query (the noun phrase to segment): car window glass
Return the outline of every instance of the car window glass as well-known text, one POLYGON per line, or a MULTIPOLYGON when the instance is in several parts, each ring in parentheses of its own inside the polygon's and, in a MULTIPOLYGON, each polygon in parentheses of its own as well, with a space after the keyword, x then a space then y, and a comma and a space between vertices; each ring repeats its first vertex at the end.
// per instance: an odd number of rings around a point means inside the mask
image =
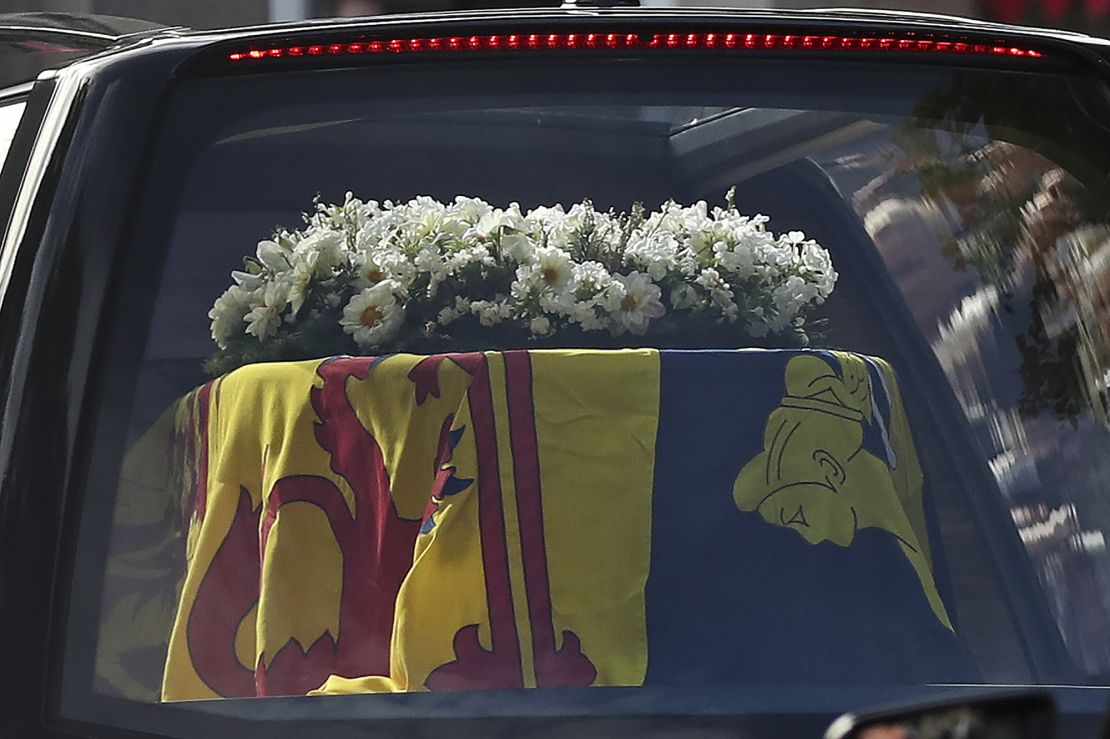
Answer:
POLYGON ((1110 557, 1105 549, 1110 345, 1105 290, 1110 214, 1102 191, 1108 134, 1090 113, 1102 85, 1067 75, 914 67, 853 68, 744 63, 725 79, 708 68, 590 64, 518 69, 492 64, 482 68, 383 68, 219 78, 183 84, 170 101, 136 227, 111 327, 128 351, 110 359, 118 403, 99 411, 111 448, 93 453, 116 476, 92 481, 83 534, 98 547, 77 563, 97 597, 73 602, 71 623, 98 623, 94 662, 71 671, 70 707, 104 695, 146 703, 325 694, 468 691, 555 687, 636 687, 663 701, 714 694, 738 712, 814 712, 830 694, 847 706, 877 702, 892 690, 992 684, 1102 684, 1110 666, 1110 557))

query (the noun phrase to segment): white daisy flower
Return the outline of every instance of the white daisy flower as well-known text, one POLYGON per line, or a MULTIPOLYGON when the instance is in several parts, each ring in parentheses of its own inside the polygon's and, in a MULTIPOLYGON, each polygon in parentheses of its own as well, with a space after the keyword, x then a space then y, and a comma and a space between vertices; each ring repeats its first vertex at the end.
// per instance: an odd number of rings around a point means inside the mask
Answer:
POLYGON ((339 322, 345 333, 350 334, 362 349, 373 349, 387 342, 395 336, 403 323, 405 312, 404 305, 398 299, 398 294, 403 295, 403 288, 393 280, 384 280, 354 295, 343 310, 343 315, 339 322))
POLYGON ((615 322, 613 328, 614 334, 619 335, 625 331, 638 335, 646 333, 650 320, 662 317, 667 311, 660 300, 661 292, 660 288, 652 282, 648 275, 634 271, 628 275, 614 275, 614 279, 624 287, 624 295, 611 315, 615 322))
POLYGON ((546 287, 556 291, 560 291, 567 287, 573 275, 574 264, 569 254, 561 249, 549 246, 536 249, 533 255, 532 265, 533 275, 537 276, 546 287))

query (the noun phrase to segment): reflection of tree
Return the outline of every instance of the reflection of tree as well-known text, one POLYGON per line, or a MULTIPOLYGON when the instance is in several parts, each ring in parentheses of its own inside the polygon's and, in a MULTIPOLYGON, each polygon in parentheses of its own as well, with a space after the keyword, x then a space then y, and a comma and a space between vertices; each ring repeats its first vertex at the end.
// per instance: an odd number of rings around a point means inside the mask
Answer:
POLYGON ((1110 365, 1110 332, 1098 316, 1084 315, 1084 301, 1069 298, 1084 291, 1084 283, 1106 280, 1110 274, 1091 269, 1092 259, 1062 259, 1078 227, 1106 218, 1097 188, 1089 189, 1032 147, 1006 142, 1016 137, 1011 127, 1017 123, 1034 135, 1026 137, 1032 142, 1070 142, 1074 148, 1093 134, 1077 121, 1082 115, 1064 115, 1048 100, 1015 94, 1000 95, 970 83, 955 86, 949 91, 926 98, 911 121, 893 138, 905 154, 902 171, 917 173, 926 197, 949 203, 959 215, 965 230, 948 241, 943 249, 960 269, 974 269, 982 281, 998 289, 1004 311, 1023 314, 1017 302, 1029 296, 1029 327, 1015 338, 1021 358, 1020 376, 1023 382, 1019 407, 1023 415, 1034 416, 1043 411, 1074 420, 1087 409, 1106 422, 1104 376, 1110 365))
POLYGON ((1023 382, 1023 388, 1018 407, 1022 415, 1035 416, 1041 409, 1050 409, 1060 418, 1075 419, 1083 412, 1082 383, 1077 373, 1077 344, 1073 330, 1061 336, 1051 337, 1037 307, 1055 302, 1055 290, 1050 280, 1037 279, 1033 286, 1033 307, 1031 323, 1027 331, 1015 337, 1021 357, 1019 372, 1023 382))
POLYGON ((938 329, 933 346, 986 456, 1030 557, 1073 663, 1088 674, 1106 674, 1110 667, 1107 635, 1110 631, 1110 566, 1105 543, 1107 468, 1101 464, 1107 436, 1090 426, 1092 420, 1108 428, 1106 387, 1110 374, 1110 244, 1107 132, 1094 125, 1074 100, 1066 100, 1069 82, 1029 89, 1037 94, 1022 94, 1023 77, 1011 85, 999 75, 996 89, 957 81, 951 92, 928 98, 895 137, 901 185, 941 220, 936 230, 955 232, 943 246, 944 255, 965 275, 955 286, 956 306, 942 304, 936 313, 938 329))

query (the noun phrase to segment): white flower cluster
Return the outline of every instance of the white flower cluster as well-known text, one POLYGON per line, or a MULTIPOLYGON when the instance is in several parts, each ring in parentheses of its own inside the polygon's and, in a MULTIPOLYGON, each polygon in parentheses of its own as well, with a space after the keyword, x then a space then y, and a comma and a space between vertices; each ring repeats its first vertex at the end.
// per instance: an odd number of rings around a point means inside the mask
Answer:
POLYGON ((831 295, 837 278, 827 250, 797 231, 778 236, 766 229, 767 217, 742 215, 731 205, 710 210, 703 201, 687 208, 671 201, 649 214, 638 207, 625 214, 599 212, 588 202, 522 211, 516 203, 502 210, 476 198, 458 197, 450 204, 422 196, 405 203, 362 201, 348 194, 343 205, 318 204, 302 231, 281 231, 260 244, 210 311, 212 337, 223 351, 247 341, 291 340, 322 325, 338 326, 362 350, 385 350, 421 336, 449 335, 465 321, 479 327, 511 326, 533 338, 596 332, 642 336, 667 323, 680 329, 686 320, 733 326, 752 337, 802 330, 805 311, 831 295))

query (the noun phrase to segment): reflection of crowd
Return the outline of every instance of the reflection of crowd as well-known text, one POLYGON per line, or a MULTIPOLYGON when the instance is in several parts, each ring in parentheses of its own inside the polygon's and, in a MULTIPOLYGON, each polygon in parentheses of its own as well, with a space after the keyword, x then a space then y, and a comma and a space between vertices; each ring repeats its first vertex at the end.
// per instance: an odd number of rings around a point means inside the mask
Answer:
MULTIPOLYGON (((1092 223, 1098 215, 1084 212, 1081 184, 1050 161, 1026 149, 996 141, 973 154, 980 174, 976 191, 979 200, 1009 222, 1000 224, 962 207, 974 231, 964 242, 977 245, 981 277, 991 283, 982 289, 1018 296, 1031 296, 1031 324, 1024 341, 1023 363, 1025 410, 1031 406, 1091 420, 1110 429, 1106 408, 1107 382, 1110 377, 1110 228, 1092 223)), ((1077 662, 1090 671, 1104 671, 1110 662, 1105 636, 1108 624, 1099 581, 1107 579, 1104 535, 1097 529, 1090 530, 1090 494, 1101 494, 1100 481, 1062 478, 1059 470, 1030 478, 1049 482, 1051 488, 1038 493, 1027 485, 1007 486, 1018 481, 998 475, 1000 486, 1013 500, 1012 514, 1024 544, 1033 558, 1065 641, 1077 662)), ((1022 419, 1008 409, 995 407, 989 414, 999 427, 1013 427, 1023 433, 1007 435, 1020 442, 1017 457, 1029 460, 1035 473, 1038 461, 1050 465, 1071 457, 1077 469, 1093 469, 1093 459, 1084 459, 1090 436, 1061 438, 1050 418, 1022 419)), ((965 395, 970 383, 957 383, 955 377, 968 362, 979 365, 980 377, 990 376, 989 359, 976 350, 974 340, 957 347, 938 342, 938 356, 947 353, 962 355, 946 369, 965 395)), ((963 333, 988 330, 990 316, 953 315, 950 328, 971 318, 977 328, 963 326, 963 333)))
MULTIPOLYGON (((983 280, 1005 293, 1019 293, 1023 283, 1040 283, 1032 288, 1036 321, 1040 322, 1046 353, 1069 354, 1073 340, 1076 348, 1069 364, 1058 367, 1077 376, 1082 397, 1064 398, 1078 412, 1090 411, 1097 422, 1110 427, 1106 404, 1106 390, 1110 375, 1110 228, 1096 221, 1108 214, 1088 214, 1081 201, 1081 184, 1049 160, 1027 148, 996 141, 979 148, 951 166, 960 176, 952 177, 931 196, 952 203, 968 231, 958 241, 957 248, 964 261, 975 266, 983 280)), ((1059 398, 1045 398, 1046 406, 1059 398)), ((1031 395, 1039 389, 1026 388, 1031 395)))
POLYGON ((1110 418, 1107 413, 1107 390, 1110 383, 1110 228, 1104 225, 1083 225, 1061 236, 1043 262, 1056 290, 1057 302, 1052 312, 1044 316, 1047 330, 1061 334, 1074 330, 1077 345, 1076 358, 1087 405, 1100 423, 1110 426, 1110 418))
POLYGON ((854 204, 921 327, 930 332, 934 350, 978 440, 1032 560, 1067 648, 1080 668, 1095 673, 1110 669, 1110 586, 1110 562, 1101 528, 1106 522, 1104 495, 1110 474, 1110 462, 1105 462, 1106 398, 1110 375, 1110 226, 1099 224, 1110 214, 1094 211, 1085 201, 1081 184, 1051 161, 1029 149, 1004 142, 945 141, 941 133, 926 131, 941 142, 934 150, 885 150, 874 180, 854 191, 854 204), (965 152, 945 159, 940 152, 965 152), (1076 424, 1070 434, 1061 423, 1076 424))

